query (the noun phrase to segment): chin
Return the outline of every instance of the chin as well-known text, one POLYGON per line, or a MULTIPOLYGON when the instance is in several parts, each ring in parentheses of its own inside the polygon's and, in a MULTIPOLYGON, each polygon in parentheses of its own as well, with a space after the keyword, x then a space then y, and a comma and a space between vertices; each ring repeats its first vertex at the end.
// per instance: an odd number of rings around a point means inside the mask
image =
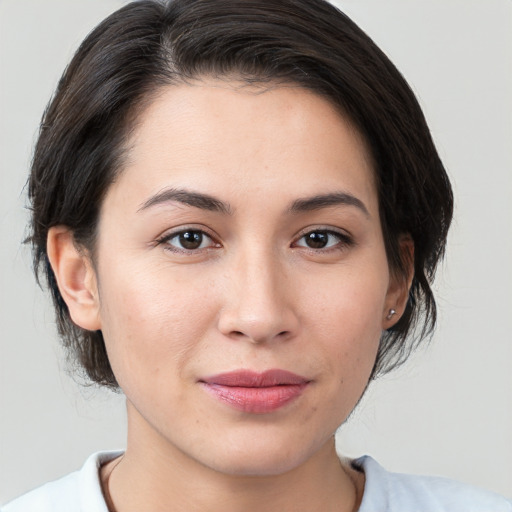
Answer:
POLYGON ((321 449, 321 443, 306 443, 298 438, 290 435, 285 439, 270 440, 266 435, 259 439, 251 439, 239 444, 231 443, 229 447, 225 446, 209 466, 220 473, 243 476, 256 476, 260 477, 280 475, 292 471, 308 460, 321 449))
POLYGON ((231 475, 254 477, 260 477, 275 476, 286 473, 291 471, 300 465, 302 461, 295 453, 290 457, 285 457, 274 454, 259 454, 256 456, 247 453, 239 457, 233 457, 229 460, 216 461, 212 468, 220 473, 231 475))

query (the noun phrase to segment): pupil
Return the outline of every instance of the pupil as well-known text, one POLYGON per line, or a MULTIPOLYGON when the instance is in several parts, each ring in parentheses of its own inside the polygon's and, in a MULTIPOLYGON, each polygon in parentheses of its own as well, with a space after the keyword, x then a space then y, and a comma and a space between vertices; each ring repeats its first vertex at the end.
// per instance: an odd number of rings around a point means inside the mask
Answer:
POLYGON ((306 237, 306 241, 307 245, 311 248, 322 248, 326 246, 328 242, 328 234, 323 232, 311 232, 306 237))
POLYGON ((180 234, 179 239, 181 244, 183 248, 188 249, 196 249, 200 247, 203 239, 202 233, 195 231, 184 232, 184 233, 180 234))

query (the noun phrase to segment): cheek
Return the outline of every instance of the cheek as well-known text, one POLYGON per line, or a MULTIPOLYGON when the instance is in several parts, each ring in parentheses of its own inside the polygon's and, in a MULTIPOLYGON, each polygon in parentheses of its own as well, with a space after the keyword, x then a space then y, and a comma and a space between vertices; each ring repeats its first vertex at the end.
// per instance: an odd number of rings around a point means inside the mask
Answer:
POLYGON ((371 340, 375 337, 370 334, 380 333, 382 326, 382 315, 384 310, 389 280, 385 260, 381 263, 375 262, 367 265, 363 264, 344 269, 333 268, 329 273, 318 274, 308 273, 302 287, 303 304, 302 309, 309 312, 309 319, 322 331, 330 333, 330 337, 337 336, 347 340, 360 337, 359 342, 364 344, 366 337, 364 333, 368 334, 371 340))
POLYGON ((386 272, 379 271, 383 265, 372 265, 360 271, 346 272, 333 272, 331 277, 319 282, 318 276, 313 276, 315 284, 320 292, 308 294, 311 298, 302 307, 304 311, 308 311, 307 322, 308 330, 321 338, 333 371, 337 373, 346 385, 365 386, 375 360, 382 332, 382 315, 385 303, 388 281, 386 272))
POLYGON ((167 379, 171 376, 180 377, 185 368, 185 364, 198 349, 199 345, 215 315, 215 306, 208 294, 197 291, 204 290, 186 276, 177 272, 172 272, 172 280, 156 265, 152 272, 138 272, 135 266, 125 272, 119 272, 120 266, 104 273, 100 288, 102 329, 110 362, 117 379, 124 391, 134 383, 149 377, 154 380, 167 379), (161 371, 164 362, 173 366, 172 372, 167 371, 161 371))

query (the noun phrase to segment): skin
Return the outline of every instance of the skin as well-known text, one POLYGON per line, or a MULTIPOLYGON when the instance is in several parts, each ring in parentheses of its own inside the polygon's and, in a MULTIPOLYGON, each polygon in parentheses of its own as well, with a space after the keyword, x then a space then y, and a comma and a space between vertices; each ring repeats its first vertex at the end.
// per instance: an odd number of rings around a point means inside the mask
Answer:
POLYGON ((77 251, 70 232, 63 225, 51 229, 48 242, 49 257, 73 320, 84 329, 102 329, 112 367, 127 400, 128 438, 126 455, 116 465, 108 484, 112 507, 119 512, 137 510, 278 511, 357 511, 365 479, 336 456, 334 431, 345 421, 366 388, 382 331, 397 321, 406 304, 407 281, 394 278, 388 267, 378 210, 378 201, 370 156, 358 132, 324 98, 294 86, 257 87, 205 79, 194 84, 164 88, 142 114, 132 137, 126 167, 107 193, 101 210, 94 266, 84 251, 77 251), (207 393, 199 381, 210 375, 246 368, 259 372, 273 368, 286 369, 309 379, 301 396, 276 411, 258 415, 237 410, 207 393), (175 200, 163 200, 161 193, 170 189, 205 194, 222 203, 224 210, 214 211, 175 200), (334 192, 346 194, 343 201, 308 209, 290 208, 300 200, 334 192), (184 250, 177 232, 204 232, 200 247, 184 250), (308 233, 328 243, 325 247, 308 247, 308 233), (391 307, 398 312, 390 321, 386 318, 391 307))

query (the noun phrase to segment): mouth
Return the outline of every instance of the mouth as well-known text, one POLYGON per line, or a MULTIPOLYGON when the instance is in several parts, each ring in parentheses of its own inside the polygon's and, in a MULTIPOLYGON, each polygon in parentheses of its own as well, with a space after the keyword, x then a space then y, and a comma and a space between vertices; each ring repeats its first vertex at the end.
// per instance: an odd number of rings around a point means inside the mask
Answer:
POLYGON ((278 410, 299 397, 310 383, 309 379, 288 371, 279 369, 273 369, 261 373, 245 370, 237 370, 232 372, 224 373, 205 378, 199 381, 208 392, 221 401, 238 410, 248 413, 263 414, 278 410))

